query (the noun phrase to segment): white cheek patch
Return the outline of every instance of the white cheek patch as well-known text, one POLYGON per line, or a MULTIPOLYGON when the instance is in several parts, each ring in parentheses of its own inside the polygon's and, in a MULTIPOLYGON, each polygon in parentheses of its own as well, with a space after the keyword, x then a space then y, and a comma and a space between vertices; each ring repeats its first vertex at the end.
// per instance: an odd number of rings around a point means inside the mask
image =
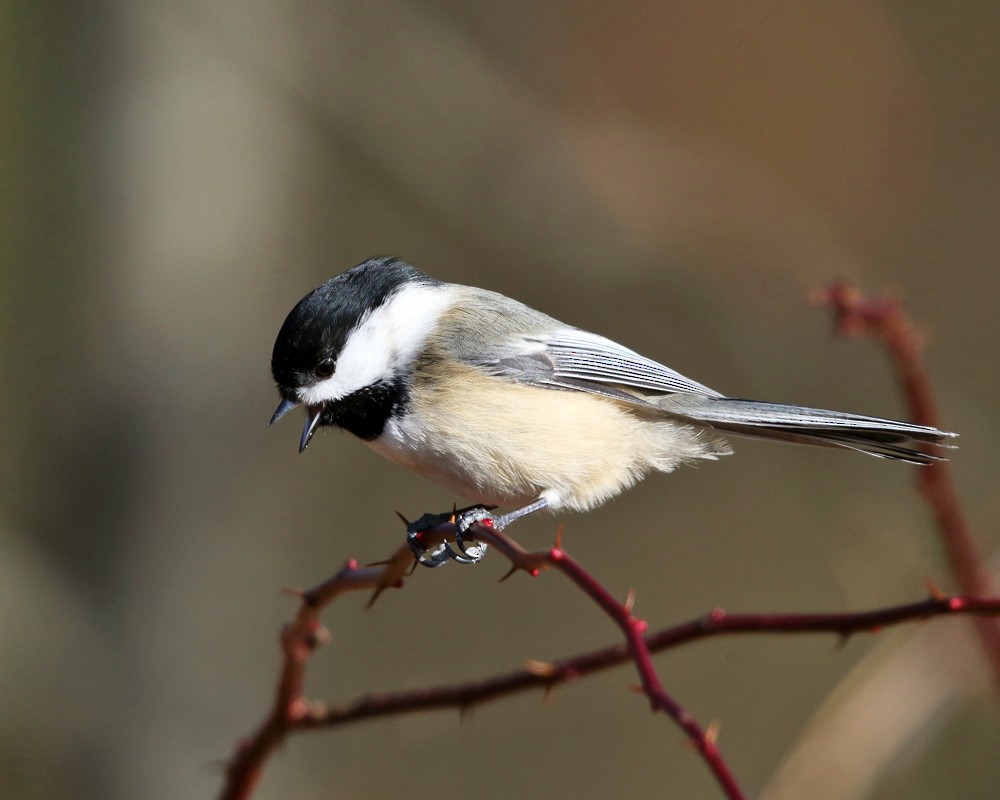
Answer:
POLYGON ((455 299, 443 286, 409 284, 379 308, 363 317, 349 337, 337 360, 336 371, 331 377, 299 391, 299 398, 305 405, 316 405, 341 399, 361 389, 391 377, 407 366, 419 350, 424 347, 438 320, 455 299))

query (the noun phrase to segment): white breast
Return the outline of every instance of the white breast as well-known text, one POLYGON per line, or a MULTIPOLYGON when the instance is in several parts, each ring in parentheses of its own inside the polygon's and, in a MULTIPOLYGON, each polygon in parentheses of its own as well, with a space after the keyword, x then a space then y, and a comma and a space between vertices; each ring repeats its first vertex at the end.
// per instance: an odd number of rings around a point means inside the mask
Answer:
POLYGON ((472 367, 455 365, 447 379, 413 392, 408 414, 389 421, 382 436, 368 445, 378 453, 470 501, 515 508, 543 496, 552 509, 586 510, 604 502, 652 470, 669 471, 682 462, 718 456, 728 450, 703 432, 673 421, 642 418, 620 404, 595 395, 523 386, 489 376, 472 367))

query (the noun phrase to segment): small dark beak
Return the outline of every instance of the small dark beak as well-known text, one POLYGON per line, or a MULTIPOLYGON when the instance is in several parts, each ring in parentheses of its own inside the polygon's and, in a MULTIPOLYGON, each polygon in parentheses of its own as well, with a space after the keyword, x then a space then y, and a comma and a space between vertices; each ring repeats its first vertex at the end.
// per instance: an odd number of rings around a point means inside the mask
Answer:
POLYGON ((323 409, 322 405, 306 406, 307 417, 305 425, 303 429, 299 450, 300 453, 304 451, 308 445, 315 431, 319 424, 323 409))
POLYGON ((287 413, 298 405, 298 403, 286 399, 282 399, 274 413, 269 423, 269 426, 274 424, 287 413))
MULTIPOLYGON (((323 409, 323 404, 311 406, 306 406, 306 422, 303 430, 299 448, 300 453, 306 449, 319 424, 323 409)), ((300 403, 286 399, 281 400, 268 425, 272 425, 293 409, 300 403)))

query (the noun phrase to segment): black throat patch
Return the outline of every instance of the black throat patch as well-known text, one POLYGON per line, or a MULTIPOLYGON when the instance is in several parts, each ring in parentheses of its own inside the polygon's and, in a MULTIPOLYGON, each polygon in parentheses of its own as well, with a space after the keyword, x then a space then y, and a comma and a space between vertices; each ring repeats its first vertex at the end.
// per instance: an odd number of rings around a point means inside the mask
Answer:
POLYGON ((320 425, 341 427, 365 441, 371 441, 382 435, 389 417, 405 414, 409 402, 409 393, 404 380, 400 376, 385 381, 381 381, 359 390, 335 402, 327 403, 320 419, 320 425))

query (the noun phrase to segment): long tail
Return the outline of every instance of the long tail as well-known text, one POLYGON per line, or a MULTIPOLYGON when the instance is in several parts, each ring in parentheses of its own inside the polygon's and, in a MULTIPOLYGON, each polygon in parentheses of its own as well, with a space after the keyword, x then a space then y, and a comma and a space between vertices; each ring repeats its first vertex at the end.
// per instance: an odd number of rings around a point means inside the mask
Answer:
POLYGON ((943 456, 934 453, 935 447, 950 447, 945 442, 956 434, 907 422, 783 404, 735 399, 673 395, 657 403, 664 411, 714 429, 739 435, 806 444, 850 449, 876 456, 921 465, 943 460, 943 456))

